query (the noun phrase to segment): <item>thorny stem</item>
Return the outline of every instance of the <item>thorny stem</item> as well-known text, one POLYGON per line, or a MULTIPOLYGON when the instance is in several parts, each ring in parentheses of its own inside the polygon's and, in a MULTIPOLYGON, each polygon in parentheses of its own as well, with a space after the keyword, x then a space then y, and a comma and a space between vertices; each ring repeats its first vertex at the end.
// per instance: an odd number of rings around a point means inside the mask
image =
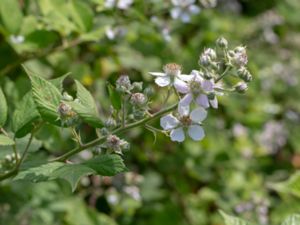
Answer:
MULTIPOLYGON (((146 124, 146 123, 155 119, 167 113, 172 111, 177 107, 177 103, 164 109, 158 112, 153 114, 152 117, 148 117, 143 119, 136 122, 131 123, 126 125, 125 127, 121 127, 116 129, 111 132, 111 134, 119 134, 136 127, 146 124)), ((107 136, 103 136, 81 146, 77 147, 61 156, 51 160, 51 162, 58 161, 64 161, 66 160, 73 155, 74 155, 86 149, 93 147, 102 143, 106 140, 107 136)))

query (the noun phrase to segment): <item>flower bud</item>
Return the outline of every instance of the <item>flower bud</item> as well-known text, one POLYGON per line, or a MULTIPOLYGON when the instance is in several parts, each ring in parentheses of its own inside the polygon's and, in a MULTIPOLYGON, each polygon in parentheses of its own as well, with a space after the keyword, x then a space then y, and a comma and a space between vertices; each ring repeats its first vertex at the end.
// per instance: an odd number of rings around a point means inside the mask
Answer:
POLYGON ((106 120, 105 125, 105 127, 110 128, 108 129, 116 127, 117 125, 116 121, 111 117, 110 117, 106 120))
POLYGON ((78 123, 79 118, 77 114, 73 111, 71 106, 63 102, 61 102, 58 108, 58 112, 62 123, 62 125, 72 126, 78 123))
POLYGON ((148 87, 144 89, 144 93, 148 98, 154 95, 155 93, 153 88, 152 87, 148 87))
POLYGON ((100 129, 100 134, 104 136, 109 134, 109 130, 106 128, 104 127, 100 129))
POLYGON ((219 37, 221 38, 218 38, 216 42, 217 46, 221 48, 222 49, 226 49, 228 46, 228 41, 223 37, 219 37))
POLYGON ((146 96, 142 93, 135 93, 131 95, 130 101, 132 105, 141 106, 145 105, 146 101, 147 101, 146 96))
POLYGON ((117 79, 116 84, 116 90, 120 92, 127 92, 131 90, 132 90, 133 86, 132 88, 131 82, 128 76, 126 75, 122 75, 117 79))
POLYGON ((122 150, 130 148, 129 147, 129 143, 126 141, 119 138, 118 136, 114 135, 108 135, 108 136, 106 140, 106 145, 108 149, 112 150, 117 153, 121 154, 122 152, 122 150))
POLYGON ((66 92, 63 92, 63 95, 62 100, 67 101, 73 101, 73 97, 66 92))
POLYGON ((247 91, 248 87, 248 85, 244 82, 240 82, 233 88, 235 88, 235 92, 236 91, 239 93, 245 93, 247 91))
POLYGON ((199 64, 200 64, 204 66, 209 66, 211 62, 211 60, 209 56, 207 55, 202 54, 199 59, 199 64))
POLYGON ((217 57, 215 50, 214 50, 211 48, 207 48, 204 52, 205 55, 209 56, 211 60, 215 60, 217 57))
POLYGON ((143 87, 143 82, 133 82, 132 86, 134 87, 132 88, 138 91, 142 91, 143 87))
POLYGON ((243 81, 248 82, 252 81, 252 76, 248 70, 244 67, 240 67, 242 68, 238 69, 237 73, 240 79, 241 78, 243 81))
MULTIPOLYGON (((248 58, 246 52, 246 48, 241 46, 240 46, 234 49, 233 57, 232 55, 231 57, 233 58, 231 58, 233 65, 239 68, 245 66, 248 62, 248 58)), ((232 52, 229 53, 232 54, 232 52)))

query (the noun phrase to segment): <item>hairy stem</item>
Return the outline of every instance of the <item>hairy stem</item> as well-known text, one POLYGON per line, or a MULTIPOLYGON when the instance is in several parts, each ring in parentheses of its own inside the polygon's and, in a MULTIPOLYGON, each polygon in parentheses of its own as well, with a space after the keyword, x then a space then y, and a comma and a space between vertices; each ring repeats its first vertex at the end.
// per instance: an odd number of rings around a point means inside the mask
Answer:
MULTIPOLYGON (((162 110, 158 112, 153 114, 152 117, 148 117, 139 121, 128 124, 126 126, 118 128, 112 131, 111 134, 119 134, 131 129, 145 124, 148 122, 160 117, 161 116, 165 114, 174 110, 177 106, 177 104, 175 104, 162 110)), ((102 143, 106 140, 107 136, 105 136, 96 139, 88 143, 84 144, 81 146, 77 147, 61 156, 52 160, 51 161, 51 162, 56 161, 64 161, 66 160, 73 155, 74 155, 86 149, 93 147, 102 143)))

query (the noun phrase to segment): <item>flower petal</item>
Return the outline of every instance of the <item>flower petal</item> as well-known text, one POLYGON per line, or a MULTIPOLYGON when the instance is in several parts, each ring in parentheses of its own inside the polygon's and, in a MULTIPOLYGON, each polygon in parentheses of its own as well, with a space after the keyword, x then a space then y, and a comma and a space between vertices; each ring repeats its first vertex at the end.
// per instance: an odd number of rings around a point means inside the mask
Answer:
POLYGON ((185 138, 185 135, 182 127, 180 127, 171 131, 170 136, 172 141, 183 142, 185 138))
POLYGON ((214 85, 214 83, 212 81, 208 80, 204 80, 201 84, 202 87, 204 91, 210 92, 213 91, 214 85))
POLYGON ((195 109, 191 112, 190 117, 192 121, 196 123, 201 122, 207 117, 207 112, 203 107, 199 107, 195 109))
POLYGON ((166 73, 160 72, 149 72, 150 75, 157 76, 166 76, 166 73))
POLYGON ((183 106, 190 105, 193 99, 193 97, 191 93, 189 93, 185 95, 179 102, 179 104, 183 106))
POLYGON ((178 126, 179 122, 177 118, 170 114, 169 114, 165 116, 160 119, 160 123, 161 127, 165 130, 170 130, 178 126))
POLYGON ((188 116, 190 109, 190 105, 186 105, 178 104, 178 112, 180 115, 181 116, 188 116))
POLYGON ((189 87, 187 83, 177 78, 175 78, 174 85, 174 86, 179 93, 188 93, 189 91, 189 87))
POLYGON ((213 100, 209 100, 211 106, 216 109, 218 108, 218 101, 216 95, 213 100))
POLYGON ((205 133, 202 127, 198 125, 190 125, 188 129, 188 133, 191 138, 196 141, 202 140, 205 136, 205 133))
POLYGON ((181 74, 177 75, 178 78, 184 81, 189 81, 193 80, 194 76, 192 75, 181 74))
POLYGON ((205 108, 208 108, 209 106, 209 101, 207 96, 203 94, 200 94, 196 99, 197 104, 205 108))
POLYGON ((158 86, 163 87, 167 86, 169 85, 171 81, 170 82, 170 77, 168 76, 164 76, 166 77, 157 77, 155 80, 155 82, 158 86))

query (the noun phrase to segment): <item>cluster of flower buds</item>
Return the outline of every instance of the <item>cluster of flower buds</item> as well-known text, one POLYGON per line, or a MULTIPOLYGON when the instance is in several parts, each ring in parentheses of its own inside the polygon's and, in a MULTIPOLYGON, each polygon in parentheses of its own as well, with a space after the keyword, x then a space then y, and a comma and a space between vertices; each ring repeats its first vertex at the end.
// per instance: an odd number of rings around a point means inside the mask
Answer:
POLYGON ((239 93, 244 93, 248 87, 246 82, 250 82, 252 79, 251 73, 245 68, 248 61, 245 47, 237 47, 233 50, 228 50, 228 41, 224 38, 219 38, 216 42, 217 47, 221 50, 219 54, 215 49, 211 48, 205 49, 199 58, 200 70, 192 70, 190 74, 182 74, 182 67, 174 63, 166 64, 163 68, 163 72, 150 72, 151 76, 155 76, 155 83, 161 87, 171 87, 175 89, 179 96, 178 110, 174 115, 170 114, 162 117, 160 123, 163 129, 170 132, 171 140, 180 142, 184 141, 186 132, 193 140, 202 140, 205 135, 202 126, 202 122, 207 116, 207 110, 209 107, 218 108, 218 101, 217 97, 229 91, 235 91, 239 93), (232 75, 242 80, 236 84, 229 88, 225 87, 220 81, 227 75, 232 75), (190 110, 191 106, 195 109, 190 110))
POLYGON ((105 147, 106 147, 108 151, 113 152, 120 154, 122 154, 123 149, 124 150, 128 150, 130 146, 128 142, 124 140, 119 138, 118 136, 109 134, 107 137, 105 147))
POLYGON ((61 120, 62 126, 73 126, 77 124, 79 120, 79 118, 77 114, 68 103, 74 101, 74 102, 78 102, 80 100, 76 99, 74 100, 72 96, 71 96, 65 92, 64 91, 63 96, 58 108, 59 119, 61 120))

